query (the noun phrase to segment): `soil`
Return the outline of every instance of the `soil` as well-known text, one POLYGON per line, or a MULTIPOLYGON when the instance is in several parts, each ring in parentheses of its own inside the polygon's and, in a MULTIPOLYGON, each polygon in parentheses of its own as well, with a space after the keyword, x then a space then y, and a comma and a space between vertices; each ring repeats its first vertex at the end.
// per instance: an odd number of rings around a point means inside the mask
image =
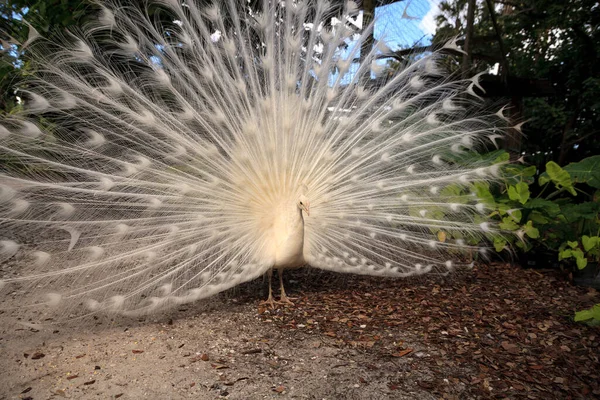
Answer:
POLYGON ((490 398, 531 399, 600 398, 600 328, 572 322, 573 312, 600 302, 597 290, 574 287, 557 271, 526 270, 505 264, 491 264, 447 277, 428 276, 417 279, 395 280, 333 274, 306 269, 286 272, 286 289, 295 299, 295 306, 279 306, 272 310, 259 304, 267 285, 259 279, 209 301, 173 310, 168 314, 137 320, 103 317, 58 325, 23 310, 5 311, 0 316, 0 399, 184 399, 286 399, 467 399, 490 398))

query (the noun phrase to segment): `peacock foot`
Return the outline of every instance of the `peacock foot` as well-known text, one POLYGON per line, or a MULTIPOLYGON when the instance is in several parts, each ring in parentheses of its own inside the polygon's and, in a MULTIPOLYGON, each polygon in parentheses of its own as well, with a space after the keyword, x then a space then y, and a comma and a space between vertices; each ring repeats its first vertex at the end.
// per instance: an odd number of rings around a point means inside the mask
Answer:
POLYGON ((297 300, 297 298, 289 297, 285 296, 287 295, 282 295, 284 296, 281 296, 279 303, 292 306, 296 306, 295 305, 292 301, 293 300, 297 300))
POLYGON ((295 306, 295 303, 292 302, 292 300, 296 300, 297 298, 282 296, 279 301, 274 300, 273 297, 269 297, 269 298, 259 303, 260 306, 267 306, 271 309, 275 309, 277 304, 278 305, 282 305, 295 306))
POLYGON ((260 302, 259 305, 266 306, 267 306, 272 309, 275 309, 275 304, 279 303, 275 301, 272 296, 269 296, 268 299, 265 300, 260 302))

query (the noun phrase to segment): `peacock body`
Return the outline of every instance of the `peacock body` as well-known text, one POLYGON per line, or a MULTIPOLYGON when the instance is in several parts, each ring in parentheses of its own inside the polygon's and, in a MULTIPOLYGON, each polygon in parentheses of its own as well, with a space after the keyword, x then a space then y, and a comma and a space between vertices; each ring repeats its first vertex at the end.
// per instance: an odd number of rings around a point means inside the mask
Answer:
MULTIPOLYGON (((408 61, 392 74, 375 61, 387 48, 379 43, 357 58, 372 26, 359 34, 345 24, 329 25, 330 5, 326 2, 265 2, 259 11, 233 1, 202 8, 194 2, 164 0, 155 2, 160 18, 132 5, 102 4, 100 16, 81 33, 71 33, 60 43, 39 39, 33 29, 25 46, 31 53, 38 73, 19 91, 24 103, 20 110, 3 117, 0 128, 0 254, 4 260, 15 260, 2 278, 3 293, 22 297, 25 304, 55 304, 66 310, 83 303, 92 312, 103 310, 136 315, 202 299, 272 271, 306 265, 332 271, 395 277, 453 270, 459 252, 480 249, 461 238, 481 238, 493 228, 481 218, 486 206, 467 190, 475 181, 492 179, 496 167, 462 156, 499 137, 494 124, 505 117, 473 112, 477 79, 452 81, 440 70, 437 52, 408 61), (340 47, 354 38, 357 43, 341 57, 340 47), (440 232, 454 232, 447 240, 440 232)), ((342 23, 357 11, 351 2, 342 11, 342 23)))

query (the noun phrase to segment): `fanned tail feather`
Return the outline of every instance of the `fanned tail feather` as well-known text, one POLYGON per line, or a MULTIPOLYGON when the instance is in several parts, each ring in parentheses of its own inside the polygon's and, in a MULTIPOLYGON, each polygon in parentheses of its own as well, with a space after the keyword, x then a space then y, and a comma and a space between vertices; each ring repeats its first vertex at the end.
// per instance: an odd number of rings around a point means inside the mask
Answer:
MULTIPOLYGON (((450 261, 459 250, 479 250, 467 241, 444 239, 439 233, 481 239, 495 228, 484 222, 485 207, 473 194, 463 194, 474 181, 493 179, 495 168, 463 156, 493 142, 502 114, 474 114, 476 80, 450 81, 440 70, 437 52, 417 58, 391 75, 370 79, 382 46, 375 46, 350 73, 352 64, 361 46, 356 44, 346 57, 340 57, 340 46, 356 34, 343 24, 332 27, 325 22, 332 12, 326 2, 286 2, 252 11, 233 1, 201 8, 193 2, 157 1, 160 18, 134 6, 101 5, 100 17, 83 32, 70 34, 59 44, 38 39, 28 45, 38 72, 22 91, 24 109, 5 117, 0 126, 0 222, 5 240, 0 242, 0 262, 16 256, 20 268, 3 276, 4 290, 21 281, 30 303, 74 305, 84 302, 90 311, 106 310, 135 315, 205 298, 266 273, 274 264, 264 251, 270 238, 264 231, 265 220, 281 198, 292 197, 300 185, 306 185, 312 213, 305 221, 305 261, 311 266, 335 271, 401 277, 437 270, 450 271, 457 264, 450 261)), ((359 42, 366 40, 370 26, 360 35, 359 42)), ((355 9, 351 3, 342 16, 355 9)))

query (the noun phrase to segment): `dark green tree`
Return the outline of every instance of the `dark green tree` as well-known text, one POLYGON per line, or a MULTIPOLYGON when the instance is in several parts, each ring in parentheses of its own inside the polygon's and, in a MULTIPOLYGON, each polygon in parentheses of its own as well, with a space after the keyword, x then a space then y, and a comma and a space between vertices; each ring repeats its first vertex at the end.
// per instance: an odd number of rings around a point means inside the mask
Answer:
POLYGON ((32 27, 42 36, 50 40, 59 35, 63 35, 65 30, 83 23, 95 14, 97 7, 91 1, 73 0, 5 0, 0 3, 0 46, 2 50, 0 54, 0 110, 8 111, 15 106, 15 98, 14 87, 29 71, 29 64, 23 52, 22 44, 26 43, 32 27))
MULTIPOLYGON (((552 159, 562 165, 600 152, 600 28, 600 6, 594 0, 578 0, 567 2, 558 2, 550 0, 508 1, 487 1, 477 3, 474 18, 475 24, 471 49, 474 70, 488 70, 498 63, 502 80, 508 87, 511 78, 520 78, 530 80, 549 80, 555 92, 553 96, 539 97, 534 93, 526 94, 517 101, 522 107, 522 119, 528 122, 523 127, 524 138, 520 149, 530 157, 528 161, 540 165, 552 159)), ((441 3, 441 13, 438 19, 439 28, 433 42, 440 42, 454 36, 464 37, 466 33, 467 0, 452 0, 441 3)))

